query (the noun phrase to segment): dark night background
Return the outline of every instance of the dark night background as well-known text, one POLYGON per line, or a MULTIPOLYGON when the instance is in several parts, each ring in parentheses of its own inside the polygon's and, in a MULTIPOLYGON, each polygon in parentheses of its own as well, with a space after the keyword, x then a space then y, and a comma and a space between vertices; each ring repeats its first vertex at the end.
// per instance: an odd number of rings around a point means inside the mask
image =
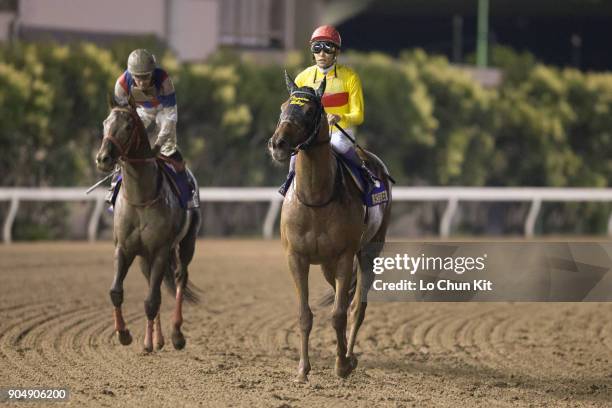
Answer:
MULTIPOLYGON (((489 0, 489 38, 491 46, 498 45, 510 46, 517 51, 529 51, 544 63, 560 66, 574 66, 584 70, 612 70, 612 52, 610 44, 612 37, 612 2, 599 0, 542 0, 538 1, 516 0, 489 0), (573 46, 572 39, 580 43, 573 46)), ((467 57, 475 52, 478 0, 439 0, 434 2, 419 0, 406 1, 394 0, 377 0, 362 12, 338 26, 345 40, 345 47, 362 51, 380 51, 396 54, 403 49, 419 47, 431 53, 443 54, 453 61, 453 17, 462 16, 462 58, 459 62, 467 62, 467 57)))

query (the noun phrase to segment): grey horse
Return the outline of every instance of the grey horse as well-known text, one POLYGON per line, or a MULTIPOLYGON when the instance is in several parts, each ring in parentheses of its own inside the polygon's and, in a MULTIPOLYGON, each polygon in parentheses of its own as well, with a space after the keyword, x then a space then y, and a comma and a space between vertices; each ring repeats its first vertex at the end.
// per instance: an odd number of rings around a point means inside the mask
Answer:
POLYGON ((149 285, 149 291, 144 303, 147 320, 144 341, 144 350, 150 352, 163 347, 164 343, 159 314, 161 299, 161 284, 163 280, 175 298, 175 308, 173 318, 172 343, 176 349, 184 348, 186 341, 181 331, 183 299, 196 302, 198 297, 188 285, 188 266, 193 257, 196 240, 201 221, 199 208, 187 210, 182 208, 160 168, 161 164, 156 158, 150 146, 145 129, 137 113, 133 99, 125 106, 118 106, 112 97, 108 99, 110 112, 104 123, 104 137, 96 158, 98 170, 109 172, 119 163, 122 175, 122 185, 114 209, 115 276, 110 291, 110 297, 114 307, 115 330, 121 344, 128 345, 133 341, 122 314, 123 292, 123 282, 135 257, 139 255, 141 269, 149 285))

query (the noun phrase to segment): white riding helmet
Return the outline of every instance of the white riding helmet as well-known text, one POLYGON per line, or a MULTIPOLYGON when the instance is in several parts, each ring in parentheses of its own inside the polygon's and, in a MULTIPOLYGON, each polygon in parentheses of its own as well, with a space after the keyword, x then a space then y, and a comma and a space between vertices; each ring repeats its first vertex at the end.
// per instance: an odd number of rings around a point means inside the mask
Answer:
POLYGON ((156 61, 154 56, 148 50, 144 49, 136 49, 130 53, 127 63, 127 68, 131 75, 144 75, 152 73, 156 67, 156 61))

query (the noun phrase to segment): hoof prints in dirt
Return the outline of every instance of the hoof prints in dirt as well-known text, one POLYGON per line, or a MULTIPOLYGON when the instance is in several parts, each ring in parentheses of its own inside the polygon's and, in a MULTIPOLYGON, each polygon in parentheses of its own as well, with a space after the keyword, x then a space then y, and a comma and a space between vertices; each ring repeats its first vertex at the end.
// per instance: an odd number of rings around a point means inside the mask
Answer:
MULTIPOLYGON (((343 405, 360 406, 470 406, 487 404, 501 406, 609 406, 612 396, 612 304, 520 304, 382 303, 370 304, 356 347, 360 365, 345 381, 334 376, 335 334, 331 326, 330 308, 313 309, 315 316, 310 345, 312 369, 308 384, 294 384, 298 356, 299 334, 294 292, 279 242, 204 241, 190 274, 205 296, 202 304, 185 308, 186 349, 177 351, 171 346, 144 356, 140 353, 145 323, 143 303, 146 284, 136 267, 131 270, 126 282, 124 312, 133 340, 129 346, 122 346, 113 330, 112 307, 107 295, 112 275, 112 245, 50 245, 47 253, 39 244, 22 250, 21 255, 1 248, 0 289, 0 384, 20 386, 45 386, 68 387, 74 405, 139 405, 174 406, 178 400, 192 406, 206 400, 210 405, 267 406, 343 405), (106 264, 96 261, 91 268, 84 268, 90 259, 108 259, 106 264), (55 258, 49 267, 39 260, 50 256, 55 258), (28 287, 22 294, 13 288, 28 287), (38 265, 29 268, 30 257, 38 265)), ((171 338, 171 297, 163 292, 162 325, 166 339, 171 338)), ((317 268, 313 269, 313 298, 326 287, 317 268)))

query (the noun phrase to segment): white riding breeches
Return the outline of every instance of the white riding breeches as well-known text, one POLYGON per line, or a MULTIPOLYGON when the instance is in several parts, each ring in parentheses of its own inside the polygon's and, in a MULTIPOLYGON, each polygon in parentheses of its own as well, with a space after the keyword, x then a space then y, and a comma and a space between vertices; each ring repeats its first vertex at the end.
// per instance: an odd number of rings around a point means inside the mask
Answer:
MULTIPOLYGON (((340 154, 346 154, 349 150, 353 149, 353 144, 343 133, 338 130, 332 132, 330 136, 331 138, 331 144, 334 151, 340 154)), ((351 129, 344 129, 350 136, 354 138, 354 131, 351 129)))
MULTIPOLYGON (((177 147, 176 121, 169 120, 167 119, 168 115, 164 110, 158 111, 151 109, 145 109, 138 106, 137 112, 145 127, 151 145, 156 144, 160 144, 161 148, 161 153, 165 156, 170 156, 176 151, 177 147)), ((175 112, 176 108, 172 111, 175 112)))

